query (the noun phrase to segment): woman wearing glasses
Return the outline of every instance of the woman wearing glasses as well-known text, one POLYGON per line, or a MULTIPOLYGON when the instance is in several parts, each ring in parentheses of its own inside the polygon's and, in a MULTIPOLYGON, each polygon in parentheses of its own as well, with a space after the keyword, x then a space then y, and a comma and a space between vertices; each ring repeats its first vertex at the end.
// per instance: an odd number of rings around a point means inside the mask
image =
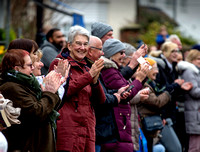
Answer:
POLYGON ((106 99, 103 89, 98 80, 99 74, 103 66, 103 60, 99 60, 94 63, 90 69, 86 66, 85 57, 88 52, 89 44, 89 32, 85 28, 78 26, 74 26, 70 28, 68 36, 68 44, 51 64, 50 66, 50 70, 53 70, 54 66, 58 63, 59 59, 68 59, 71 66, 69 74, 69 83, 65 88, 65 93, 63 99, 64 103, 63 107, 59 110, 60 116, 57 121, 57 151, 76 151, 91 152, 95 152, 95 118, 94 111, 92 106, 92 102, 100 103, 104 103, 106 99))
POLYGON ((33 69, 32 62, 28 52, 24 50, 20 49, 11 49, 6 52, 2 60, 1 65, 1 80, 2 78, 0 89, 4 97, 9 99, 13 101, 14 107, 21 107, 21 113, 19 119, 21 122, 21 124, 13 125, 5 130, 3 132, 6 137, 8 141, 9 146, 8 151, 30 151, 34 152, 39 151, 45 151, 54 152, 56 151, 54 137, 52 128, 51 124, 51 120, 49 116, 52 112, 54 108, 58 106, 60 102, 59 97, 56 93, 61 84, 61 74, 55 73, 57 72, 52 72, 46 79, 45 87, 41 89, 40 85, 35 77, 32 73, 33 69))

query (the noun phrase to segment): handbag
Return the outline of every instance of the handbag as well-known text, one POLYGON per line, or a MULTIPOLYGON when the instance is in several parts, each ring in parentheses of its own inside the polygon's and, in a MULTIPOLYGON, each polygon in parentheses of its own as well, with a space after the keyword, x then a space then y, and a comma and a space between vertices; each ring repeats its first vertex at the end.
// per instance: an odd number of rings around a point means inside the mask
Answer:
POLYGON ((163 123, 161 117, 158 115, 152 115, 154 116, 149 116, 143 117, 142 122, 142 123, 144 130, 149 132, 157 130, 162 130, 163 128, 163 123))

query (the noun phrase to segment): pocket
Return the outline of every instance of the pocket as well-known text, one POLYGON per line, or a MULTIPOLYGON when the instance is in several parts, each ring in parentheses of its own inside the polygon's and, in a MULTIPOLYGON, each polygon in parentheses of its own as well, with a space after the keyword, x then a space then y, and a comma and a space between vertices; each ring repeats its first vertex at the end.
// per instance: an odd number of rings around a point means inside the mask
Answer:
POLYGON ((120 141, 131 142, 132 142, 131 135, 131 119, 130 121, 131 114, 131 110, 129 105, 117 105, 119 106, 114 108, 115 118, 119 134, 120 138, 120 141))

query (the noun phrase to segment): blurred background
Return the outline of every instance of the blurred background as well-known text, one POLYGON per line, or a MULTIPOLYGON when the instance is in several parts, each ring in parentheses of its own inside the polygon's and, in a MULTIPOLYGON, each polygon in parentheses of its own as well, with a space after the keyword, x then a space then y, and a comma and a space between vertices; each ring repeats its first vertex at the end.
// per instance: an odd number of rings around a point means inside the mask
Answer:
POLYGON ((177 34, 180 38, 183 44, 183 51, 189 49, 196 44, 200 44, 200 31, 199 20, 200 0, 0 0, 0 54, 4 53, 10 41, 17 38, 27 38, 35 40, 40 47, 45 38, 45 35, 50 28, 55 27, 60 28, 64 33, 67 36, 68 29, 73 25, 81 25, 90 31, 91 23, 98 21, 106 23, 112 26, 114 31, 114 38, 120 39, 121 41, 130 43, 136 47, 143 42, 149 45, 157 45, 155 40, 161 26, 165 25, 169 34, 177 34))

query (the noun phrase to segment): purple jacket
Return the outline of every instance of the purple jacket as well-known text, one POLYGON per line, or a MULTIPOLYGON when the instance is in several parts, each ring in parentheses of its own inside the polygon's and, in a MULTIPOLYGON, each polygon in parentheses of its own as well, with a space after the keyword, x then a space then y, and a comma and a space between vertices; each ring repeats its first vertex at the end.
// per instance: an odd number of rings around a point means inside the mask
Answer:
MULTIPOLYGON (((133 145, 131 137, 131 119, 130 121, 131 113, 131 108, 129 102, 126 102, 118 104, 118 107, 114 107, 113 109, 116 122, 118 129, 119 138, 117 143, 109 143, 102 146, 103 151, 107 151, 122 152, 133 152, 133 145)), ((134 87, 129 97, 129 100, 133 98, 138 92, 138 91, 142 89, 142 84, 139 80, 135 80, 130 84, 129 83, 122 75, 118 69, 118 67, 116 63, 108 59, 104 58, 104 68, 102 71, 102 77, 106 87, 110 89, 119 89, 124 86, 129 85, 134 85, 134 87)))
POLYGON ((133 88, 131 93, 129 97, 129 99, 132 99, 138 92, 138 91, 142 89, 142 87, 143 87, 141 82, 137 80, 132 81, 132 83, 130 83, 124 78, 120 72, 116 63, 110 60, 103 58, 104 60, 104 69, 102 71, 102 77, 106 87, 110 89, 120 89, 120 88, 125 86, 129 84, 130 85, 134 85, 134 88, 133 88))

